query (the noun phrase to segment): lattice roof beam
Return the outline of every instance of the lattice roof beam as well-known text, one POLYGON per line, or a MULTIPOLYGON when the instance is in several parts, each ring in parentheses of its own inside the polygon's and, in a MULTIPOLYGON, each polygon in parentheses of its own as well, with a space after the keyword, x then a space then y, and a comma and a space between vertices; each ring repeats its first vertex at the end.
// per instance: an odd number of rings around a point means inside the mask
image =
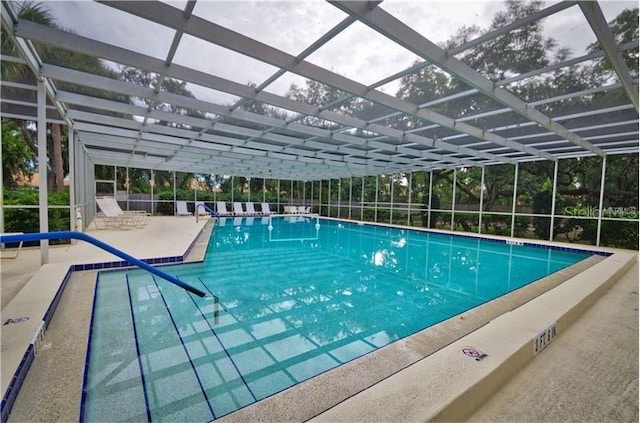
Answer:
POLYGON ((610 29, 603 14, 598 2, 592 1, 579 1, 580 8, 588 21, 599 42, 613 66, 618 77, 628 95, 638 112, 638 101, 639 97, 638 92, 638 85, 634 84, 629 70, 617 45, 615 38, 610 29))
POLYGON ((405 48, 433 63, 470 85, 476 88, 489 97, 507 106, 517 113, 536 122, 549 130, 598 155, 604 156, 604 152, 552 120, 552 119, 531 107, 508 91, 499 87, 463 62, 454 57, 448 56, 444 50, 396 18, 379 7, 371 8, 365 2, 333 1, 332 4, 388 38, 395 41, 405 48))
MULTIPOLYGON (((517 150, 544 157, 550 160, 556 160, 553 156, 544 152, 511 142, 494 134, 489 134, 481 129, 468 124, 455 122, 455 119, 427 110, 418 110, 416 105, 378 91, 371 91, 364 85, 306 61, 296 61, 295 57, 287 53, 211 22, 193 15, 184 31, 193 36, 240 53, 280 68, 285 68, 292 72, 355 95, 420 118, 432 121, 446 127, 517 150)), ((180 19, 176 14, 179 10, 160 2, 140 1, 117 2, 111 1, 102 1, 102 3, 162 25, 172 28, 177 27, 175 21, 180 19)), ((367 2, 364 7, 371 4, 367 2)))

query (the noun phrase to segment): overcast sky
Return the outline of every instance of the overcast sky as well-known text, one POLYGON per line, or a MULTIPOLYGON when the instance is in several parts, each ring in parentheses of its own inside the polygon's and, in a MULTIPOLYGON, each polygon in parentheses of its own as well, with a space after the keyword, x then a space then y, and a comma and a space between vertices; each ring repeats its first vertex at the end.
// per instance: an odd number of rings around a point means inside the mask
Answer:
MULTIPOLYGON (((195 15, 207 19, 293 55, 297 55, 346 16, 341 10, 323 1, 223 1, 199 0, 194 10, 195 15)), ((60 26, 72 29, 77 33, 165 60, 174 34, 171 30, 100 4, 86 1, 49 1, 45 4, 51 10, 60 26)), ((370 84, 411 65, 418 59, 414 54, 394 44, 357 21, 306 60, 365 84, 370 84)), ((487 28, 496 12, 503 8, 502 1, 477 1, 385 0, 381 7, 433 42, 442 43, 455 34, 460 27, 474 25, 487 28)), ((187 66, 244 84, 251 83, 259 84, 275 72, 276 68, 189 36, 184 36, 173 62, 187 66)), ((545 32, 573 50, 573 56, 583 55, 586 46, 596 39, 577 5, 544 20, 545 32)), ((625 8, 638 7, 638 1, 600 1, 601 6, 608 22, 625 8)), ((284 96, 292 83, 304 87, 304 78, 288 73, 266 90, 284 96)), ((233 96, 190 85, 190 89, 199 98, 224 104, 233 103, 233 96)), ((398 87, 397 81, 382 88, 385 92, 394 95, 398 87)), ((165 1, 174 6, 182 9, 186 1, 165 1)))

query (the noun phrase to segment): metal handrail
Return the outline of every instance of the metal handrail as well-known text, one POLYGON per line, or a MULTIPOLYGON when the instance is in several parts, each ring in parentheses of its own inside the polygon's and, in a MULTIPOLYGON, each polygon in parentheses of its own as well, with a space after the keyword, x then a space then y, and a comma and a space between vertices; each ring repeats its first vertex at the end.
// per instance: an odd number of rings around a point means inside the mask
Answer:
POLYGON ((200 204, 196 204, 195 211, 196 218, 196 222, 198 222, 199 215, 198 211, 198 207, 202 207, 205 211, 209 212, 210 214, 216 218, 220 217, 219 216, 219 214, 213 210, 203 203, 198 203, 200 204))
POLYGON ((0 243, 13 243, 46 240, 52 240, 75 239, 85 241, 98 247, 125 260, 129 263, 149 272, 170 282, 200 297, 205 297, 206 295, 203 291, 191 286, 177 278, 166 273, 116 248, 82 232, 70 231, 58 231, 60 232, 37 233, 27 233, 19 235, 0 235, 0 243))

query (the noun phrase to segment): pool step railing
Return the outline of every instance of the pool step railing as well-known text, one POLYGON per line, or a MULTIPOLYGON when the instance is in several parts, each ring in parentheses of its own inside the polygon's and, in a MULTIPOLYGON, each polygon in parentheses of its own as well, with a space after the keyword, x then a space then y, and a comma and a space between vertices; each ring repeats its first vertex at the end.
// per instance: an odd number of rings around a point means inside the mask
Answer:
POLYGON ((73 239, 85 241, 98 247, 125 260, 130 264, 134 265, 151 273, 200 297, 207 296, 204 292, 184 282, 179 279, 148 264, 98 239, 81 232, 71 231, 62 231, 58 232, 36 233, 28 233, 17 235, 0 235, 0 243, 12 243, 27 242, 45 240, 62 240, 73 239))
POLYGON ((196 221, 197 223, 199 219, 199 215, 198 208, 202 208, 209 213, 216 219, 220 217, 219 213, 213 210, 205 204, 203 203, 197 203, 195 209, 195 213, 196 221))

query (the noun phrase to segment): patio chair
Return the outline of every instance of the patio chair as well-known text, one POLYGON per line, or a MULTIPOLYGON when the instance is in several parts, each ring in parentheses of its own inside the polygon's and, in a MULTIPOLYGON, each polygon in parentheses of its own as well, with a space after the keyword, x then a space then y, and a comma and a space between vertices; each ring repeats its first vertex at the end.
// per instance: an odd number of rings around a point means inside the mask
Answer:
POLYGON ((226 207, 226 203, 222 201, 218 201, 216 204, 216 210, 219 216, 229 216, 233 214, 229 212, 228 212, 226 207))
POLYGON ((255 210, 254 203, 252 202, 246 202, 246 215, 253 216, 258 216, 263 214, 255 210))
POLYGON ((100 211, 100 212, 94 219, 94 223, 97 229, 130 229, 138 226, 137 216, 133 214, 125 214, 112 197, 96 197, 96 202, 100 211), (102 221, 102 227, 97 223, 101 219, 102 221))
POLYGON ((261 210, 263 215, 267 216, 271 214, 271 211, 268 203, 264 202, 262 203, 261 204, 261 210))
POLYGON ((242 205, 240 202, 234 202, 233 205, 233 214, 237 216, 241 216, 245 215, 245 211, 243 210, 242 205))
MULTIPOLYGON (((12 255, 10 255, 4 254, 0 255, 0 258, 5 259, 14 259, 18 257, 20 253, 23 243, 21 240, 18 244, 17 248, 14 251, 12 248, 12 255)), ((24 235, 24 233, 22 232, 16 232, 12 233, 4 233, 0 234, 1 235, 8 235, 6 236, 15 235, 24 235)), ((1 246, 0 244, 0 248, 3 252, 5 251, 3 243, 1 246)))
POLYGON ((192 216, 192 213, 188 211, 187 206, 187 202, 185 201, 177 201, 176 204, 176 215, 179 216, 192 216))
POLYGON ((122 210, 116 199, 113 197, 103 197, 114 211, 115 212, 132 218, 135 225, 139 227, 147 225, 150 221, 151 214, 145 211, 139 211, 135 210, 129 211, 122 210))

